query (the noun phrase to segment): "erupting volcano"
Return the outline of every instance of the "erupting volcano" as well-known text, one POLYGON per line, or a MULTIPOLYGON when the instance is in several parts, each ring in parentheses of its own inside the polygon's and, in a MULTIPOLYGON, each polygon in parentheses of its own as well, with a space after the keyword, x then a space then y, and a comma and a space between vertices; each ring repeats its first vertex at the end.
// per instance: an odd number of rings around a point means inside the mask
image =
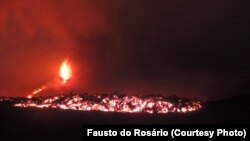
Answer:
POLYGON ((192 100, 185 98, 180 98, 176 96, 169 97, 157 96, 153 95, 149 96, 136 96, 113 94, 91 95, 86 94, 82 95, 66 95, 68 96, 63 95, 50 97, 39 97, 33 98, 34 95, 36 95, 46 89, 51 88, 61 88, 66 85, 72 76, 72 70, 67 60, 64 60, 60 68, 58 77, 47 83, 39 88, 34 90, 31 95, 28 96, 28 99, 20 98, 22 99, 16 98, 3 99, 0 101, 12 101, 14 106, 19 107, 24 107, 47 108, 54 108, 71 110, 90 111, 116 112, 127 113, 164 113, 175 112, 182 113, 193 112, 198 110, 202 108, 201 102, 199 101, 192 100))
POLYGON ((59 73, 59 79, 57 76, 54 80, 50 81, 44 85, 39 88, 34 90, 29 96, 28 94, 28 98, 32 98, 35 94, 36 95, 46 89, 49 88, 62 87, 62 85, 66 85, 67 81, 72 77, 72 73, 71 68, 67 60, 66 60, 62 63, 59 73))
POLYGON ((85 138, 85 129, 93 129, 93 133, 109 136, 106 131, 117 131, 117 136, 153 136, 152 132, 158 133, 159 129, 170 131, 164 140, 172 138, 172 131, 180 130, 178 138, 187 137, 185 141, 189 139, 189 132, 183 131, 215 131, 219 128, 227 130, 240 130, 249 128, 242 126, 250 124, 250 40, 250 14, 249 1, 231 0, 200 0, 194 1, 158 0, 42 0, 0 0, 0 129, 1 141, 17 141, 78 140, 91 140, 91 135, 85 138), (223 126, 225 125, 241 125, 238 127, 223 126), (136 133, 134 129, 140 129, 140 135, 136 133), (221 125, 212 128, 213 123, 221 125))
MULTIPOLYGON (((67 60, 65 60, 62 64, 59 71, 59 76, 39 88, 34 90, 31 95, 28 96, 28 99, 20 99, 10 98, 14 106, 19 107, 24 107, 47 108, 53 108, 73 110, 88 111, 118 112, 125 113, 164 113, 175 112, 182 113, 193 112, 198 110, 202 108, 201 102, 192 100, 185 98, 180 98, 176 96, 169 97, 157 96, 153 95, 149 96, 136 96, 113 94, 91 95, 72 95, 64 96, 64 95, 49 97, 39 97, 33 98, 34 95, 36 95, 46 89, 51 88, 61 88, 66 85, 72 76, 72 70, 67 60)), ((3 101, 8 101, 9 99, 5 100, 3 101)))

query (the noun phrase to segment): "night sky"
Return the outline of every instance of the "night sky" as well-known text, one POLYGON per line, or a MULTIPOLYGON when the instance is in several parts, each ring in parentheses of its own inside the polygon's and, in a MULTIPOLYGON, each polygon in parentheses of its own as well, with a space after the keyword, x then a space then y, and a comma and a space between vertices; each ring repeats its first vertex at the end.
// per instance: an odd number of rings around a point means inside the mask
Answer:
POLYGON ((68 59, 73 69, 73 76, 71 89, 76 91, 94 93, 108 93, 116 91, 131 94, 149 94, 176 95, 207 100, 222 98, 249 92, 250 76, 250 4, 249 0, 193 0, 183 1, 161 0, 47 0, 0 0, 0 96, 27 96, 27 93, 49 81, 57 75, 61 64, 64 59, 68 59))

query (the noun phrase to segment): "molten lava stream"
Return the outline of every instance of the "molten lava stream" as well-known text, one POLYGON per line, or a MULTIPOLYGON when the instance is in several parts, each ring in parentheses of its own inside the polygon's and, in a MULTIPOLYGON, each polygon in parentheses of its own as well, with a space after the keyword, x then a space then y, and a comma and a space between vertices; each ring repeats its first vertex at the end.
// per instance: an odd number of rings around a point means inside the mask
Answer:
POLYGON ((72 95, 70 96, 58 96, 43 98, 37 98, 31 99, 27 101, 17 103, 15 106, 20 107, 25 107, 48 108, 53 108, 73 110, 88 111, 96 111, 111 112, 134 113, 164 113, 175 112, 182 113, 193 112, 198 110, 202 108, 201 102, 197 101, 189 100, 181 98, 174 100, 170 98, 160 97, 150 97, 134 96, 106 95, 72 95))
POLYGON ((62 82, 57 81, 55 81, 59 79, 57 78, 53 79, 55 80, 50 81, 44 85, 37 89, 36 89, 29 95, 28 96, 29 99, 46 89, 50 88, 54 88, 59 87, 57 86, 63 87, 63 85, 67 85, 66 84, 71 77, 72 77, 72 73, 71 68, 67 60, 65 60, 62 64, 59 71, 59 77, 60 77, 62 82))

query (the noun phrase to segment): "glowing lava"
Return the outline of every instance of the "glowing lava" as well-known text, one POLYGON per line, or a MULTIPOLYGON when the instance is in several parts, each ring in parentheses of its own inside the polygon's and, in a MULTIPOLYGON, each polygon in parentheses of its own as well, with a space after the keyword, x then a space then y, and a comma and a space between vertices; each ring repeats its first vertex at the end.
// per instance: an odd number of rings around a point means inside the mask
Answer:
POLYGON ((59 72, 59 76, 61 79, 58 78, 58 76, 54 79, 41 86, 40 88, 33 90, 33 92, 26 97, 30 99, 34 96, 35 95, 36 95, 46 89, 51 88, 58 88, 62 87, 62 83, 63 84, 65 85, 67 82, 72 76, 72 72, 70 66, 67 61, 66 59, 62 64, 59 72))
POLYGON ((122 95, 114 94, 109 95, 74 95, 64 96, 42 97, 29 99, 15 102, 14 106, 19 107, 24 107, 47 108, 54 108, 66 110, 94 111, 112 112, 131 113, 185 113, 199 111, 202 107, 201 102, 184 98, 174 97, 150 96, 150 97, 122 95))
POLYGON ((71 77, 73 75, 71 73, 71 69, 67 61, 68 60, 64 61, 61 67, 60 72, 60 76, 63 80, 64 85, 71 77))

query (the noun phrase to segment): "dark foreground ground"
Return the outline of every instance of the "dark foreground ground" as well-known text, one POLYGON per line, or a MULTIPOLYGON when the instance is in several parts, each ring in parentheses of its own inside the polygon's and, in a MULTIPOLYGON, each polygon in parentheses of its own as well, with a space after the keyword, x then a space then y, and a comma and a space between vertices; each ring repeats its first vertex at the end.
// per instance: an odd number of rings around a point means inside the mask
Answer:
POLYGON ((204 108, 198 112, 183 114, 128 114, 116 113, 94 112, 71 111, 55 109, 45 109, 21 108, 13 107, 5 103, 0 103, 0 129, 1 141, 18 140, 22 140, 26 141, 30 140, 35 141, 40 140, 44 141, 69 140, 82 140, 82 125, 87 124, 161 124, 159 125, 168 124, 250 124, 250 95, 243 95, 218 101, 204 103, 204 108))

